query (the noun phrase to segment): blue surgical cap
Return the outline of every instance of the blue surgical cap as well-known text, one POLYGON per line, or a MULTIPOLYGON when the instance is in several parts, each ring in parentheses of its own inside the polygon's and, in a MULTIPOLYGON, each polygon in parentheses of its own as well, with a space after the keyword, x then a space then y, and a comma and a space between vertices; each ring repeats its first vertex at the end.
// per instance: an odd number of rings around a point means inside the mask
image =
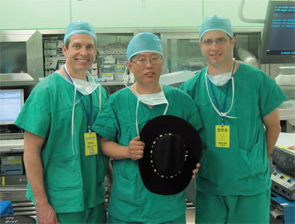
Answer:
POLYGON ((212 15, 214 16, 209 16, 205 18, 201 25, 200 30, 199 38, 201 39, 204 34, 205 33, 209 31, 216 30, 224 31, 226 33, 231 37, 233 37, 233 34, 231 24, 229 19, 221 17, 216 16, 218 15, 212 15))
POLYGON ((129 62, 131 58, 131 57, 137 54, 145 52, 154 52, 163 55, 162 50, 162 44, 160 39, 159 38, 159 37, 152 33, 146 32, 142 33, 140 33, 134 36, 131 40, 128 45, 126 55, 129 62))
POLYGON ((66 43, 66 42, 72 35, 77 34, 84 33, 82 34, 87 34, 93 37, 96 44, 97 41, 96 34, 93 27, 87 22, 81 21, 76 21, 78 22, 73 22, 69 24, 66 30, 64 37, 64 43, 66 43))

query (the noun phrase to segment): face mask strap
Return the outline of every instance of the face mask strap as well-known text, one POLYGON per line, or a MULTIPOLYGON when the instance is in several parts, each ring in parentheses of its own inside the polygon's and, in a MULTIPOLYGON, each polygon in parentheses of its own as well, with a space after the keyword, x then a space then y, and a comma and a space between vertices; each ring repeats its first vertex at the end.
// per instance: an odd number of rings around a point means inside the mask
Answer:
POLYGON ((139 99, 137 99, 136 113, 136 126, 137 136, 139 136, 139 132, 138 123, 138 117, 137 119, 138 115, 139 101, 139 99))
POLYGON ((166 115, 167 112, 169 107, 169 102, 167 100, 167 105, 163 115, 166 115))
POLYGON ((75 104, 76 94, 76 85, 74 84, 75 89, 74 94, 73 108, 72 111, 72 120, 71 124, 72 128, 72 141, 73 155, 75 155, 74 140, 74 122, 75 108, 76 102, 75 104))
POLYGON ((166 107, 163 115, 166 115, 167 112, 169 107, 169 103, 167 99, 166 98, 165 94, 163 90, 163 86, 160 84, 161 90, 163 93, 165 97, 167 105, 166 107))
POLYGON ((128 68, 126 67, 123 75, 124 79, 124 83, 125 87, 129 88, 129 86, 127 85, 129 78, 130 78, 128 73, 127 72, 128 68))
POLYGON ((72 143, 73 155, 75 156, 74 140, 74 122, 75 108, 76 102, 75 104, 76 94, 76 85, 75 83, 69 74, 67 69, 65 64, 64 67, 63 65, 64 70, 72 83, 74 86, 74 93, 73 106, 72 111, 71 126, 72 143))
POLYGON ((101 112, 102 105, 101 107, 102 101, 101 103, 102 96, 101 89, 101 85, 99 85, 99 109, 101 112))

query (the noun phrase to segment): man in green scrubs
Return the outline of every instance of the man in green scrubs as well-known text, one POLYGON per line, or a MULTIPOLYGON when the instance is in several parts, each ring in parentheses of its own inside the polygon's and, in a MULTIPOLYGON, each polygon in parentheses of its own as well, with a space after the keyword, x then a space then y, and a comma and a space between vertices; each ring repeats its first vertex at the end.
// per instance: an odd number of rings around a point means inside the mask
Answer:
POLYGON ((108 165, 108 159, 101 154, 100 147, 100 140, 90 128, 98 113, 108 97, 107 92, 87 74, 88 70, 93 64, 96 53, 97 40, 93 27, 87 22, 80 21, 72 23, 67 27, 62 48, 66 59, 65 66, 45 78, 35 86, 28 98, 15 124, 24 130, 24 160, 28 182, 27 197, 35 203, 38 223, 106 223, 105 194, 105 186, 104 182, 106 170, 108 165))
POLYGON ((144 185, 141 178, 138 166, 138 160, 143 157, 144 143, 140 140, 139 133, 146 123, 153 118, 163 115, 173 115, 184 119, 194 126, 196 130, 200 129, 202 126, 197 109, 192 99, 186 94, 177 88, 169 86, 162 86, 159 81, 163 65, 163 57, 161 40, 155 35, 151 33, 140 33, 134 37, 130 42, 127 49, 127 67, 134 75, 136 79, 136 83, 112 94, 92 127, 102 138, 101 142, 103 153, 113 159, 113 184, 109 203, 108 216, 109 223, 186 223, 185 211, 186 209, 185 191, 172 195, 161 195, 150 192, 144 185))
POLYGON ((285 95, 272 79, 260 70, 235 60, 232 54, 236 39, 233 34, 229 19, 214 16, 205 18, 200 29, 200 40, 199 45, 208 65, 194 77, 184 83, 180 88, 189 94, 194 100, 200 113, 204 127, 200 131, 203 147, 200 169, 196 177, 196 223, 269 223, 270 197, 270 188, 271 184, 269 167, 267 158, 271 153, 281 130, 278 106, 286 99, 285 95))

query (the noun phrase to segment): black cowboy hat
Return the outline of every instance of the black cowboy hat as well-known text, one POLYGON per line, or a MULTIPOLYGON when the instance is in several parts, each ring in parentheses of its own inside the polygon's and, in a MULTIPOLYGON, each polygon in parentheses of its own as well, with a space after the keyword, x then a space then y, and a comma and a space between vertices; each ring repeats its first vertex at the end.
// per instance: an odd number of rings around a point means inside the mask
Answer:
POLYGON ((142 180, 146 188, 150 191, 157 194, 166 195, 176 194, 184 190, 189 183, 192 177, 192 170, 196 168, 196 165, 200 160, 202 149, 202 144, 198 133, 192 125, 183 119, 175 116, 167 115, 163 115, 150 120, 146 124, 140 132, 140 140, 144 142, 145 146, 143 158, 139 160, 139 168, 142 180))

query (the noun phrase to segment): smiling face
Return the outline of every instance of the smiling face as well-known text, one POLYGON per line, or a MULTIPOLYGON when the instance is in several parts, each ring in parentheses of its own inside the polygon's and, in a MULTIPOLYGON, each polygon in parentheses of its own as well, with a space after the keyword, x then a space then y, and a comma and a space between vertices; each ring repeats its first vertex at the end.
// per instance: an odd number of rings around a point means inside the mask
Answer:
POLYGON ((64 44, 63 47, 63 52, 66 58, 66 65, 68 70, 70 74, 73 78, 80 78, 86 76, 88 70, 92 65, 94 61, 94 58, 96 54, 96 50, 94 40, 90 35, 86 34, 79 33, 79 34, 72 35, 69 40, 68 50, 64 44))
POLYGON ((234 47, 235 41, 235 36, 231 39, 225 32, 217 30, 212 30, 214 31, 209 31, 204 34, 201 41, 200 40, 199 45, 203 54, 207 61, 208 67, 208 69, 212 68, 217 69, 222 69, 230 67, 232 65, 233 57, 232 52, 234 47))
POLYGON ((128 69, 133 73, 136 79, 136 83, 139 85, 146 86, 152 85, 154 86, 159 85, 159 79, 162 72, 163 63, 164 63, 162 56, 156 53, 150 52, 143 52, 145 53, 140 53, 139 55, 132 58, 131 61, 128 61, 127 64, 128 69))

